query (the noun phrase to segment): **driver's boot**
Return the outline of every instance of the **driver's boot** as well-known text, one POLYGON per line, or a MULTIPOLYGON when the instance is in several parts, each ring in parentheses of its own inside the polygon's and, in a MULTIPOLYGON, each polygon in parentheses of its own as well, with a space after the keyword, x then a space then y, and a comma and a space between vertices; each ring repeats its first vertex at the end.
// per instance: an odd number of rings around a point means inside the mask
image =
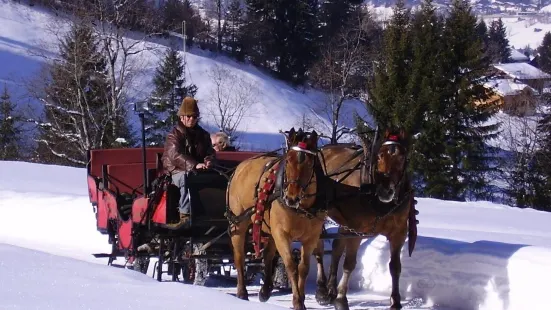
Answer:
POLYGON ((175 223, 166 224, 166 227, 173 229, 189 228, 190 226, 190 214, 180 213, 180 215, 179 222, 175 223))

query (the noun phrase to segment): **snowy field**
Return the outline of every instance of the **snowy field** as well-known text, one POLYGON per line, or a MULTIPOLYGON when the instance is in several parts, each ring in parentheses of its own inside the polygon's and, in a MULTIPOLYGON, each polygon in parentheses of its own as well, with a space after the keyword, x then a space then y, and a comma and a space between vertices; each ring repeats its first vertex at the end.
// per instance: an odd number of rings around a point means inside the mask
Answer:
MULTIPOLYGON (((151 278, 153 262, 146 276, 134 271, 106 266, 106 259, 95 259, 91 253, 109 252, 110 247, 105 236, 96 231, 94 213, 88 200, 85 169, 2 161, 0 167, 0 248, 2 253, 0 295, 0 309, 114 309, 153 305, 166 309, 197 309, 221 302, 229 309, 261 309, 275 307, 290 308, 291 295, 286 292, 275 292, 267 304, 258 304, 257 294, 259 282, 249 288, 251 299, 249 303, 234 298, 236 283, 224 283, 208 288, 196 287, 179 283, 157 282, 151 278)), ((404 305, 411 309, 527 309, 540 307, 540 297, 547 293, 546 285, 540 285, 551 276, 551 227, 551 214, 532 210, 523 210, 486 202, 473 202, 465 203, 419 198, 419 238, 412 257, 408 257, 406 245, 402 257, 401 291, 404 305)), ((392 280, 388 270, 389 253, 387 241, 381 237, 365 240, 361 248, 358 267, 352 278, 349 300, 353 309, 387 309, 392 280)), ((308 285, 307 306, 311 309, 331 309, 316 303, 313 294, 315 287, 315 265, 312 265, 308 285)))

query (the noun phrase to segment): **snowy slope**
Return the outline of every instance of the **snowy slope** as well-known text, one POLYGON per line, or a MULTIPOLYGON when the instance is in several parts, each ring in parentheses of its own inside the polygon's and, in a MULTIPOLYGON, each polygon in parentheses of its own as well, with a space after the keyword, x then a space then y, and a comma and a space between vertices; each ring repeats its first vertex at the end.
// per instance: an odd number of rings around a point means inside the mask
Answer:
MULTIPOLYGON (((187 79, 199 87, 196 97, 199 101, 205 127, 211 131, 217 131, 212 115, 208 115, 208 107, 214 107, 211 98, 215 84, 208 74, 215 66, 222 66, 238 77, 234 83, 242 82, 254 85, 257 93, 239 129, 243 133, 240 143, 243 148, 256 149, 270 149, 279 148, 284 141, 279 131, 301 126, 303 114, 310 115, 317 123, 318 130, 325 130, 328 118, 321 110, 325 97, 322 93, 312 90, 296 89, 283 82, 276 80, 253 66, 236 62, 226 57, 218 57, 207 51, 193 48, 185 53, 188 66, 187 79)), ((0 76, 0 83, 5 81, 18 99, 25 94, 24 81, 37 75, 45 60, 42 54, 48 57, 55 57, 57 51, 56 42, 56 35, 60 35, 67 26, 60 18, 36 7, 32 8, 12 1, 0 0, 0 76)), ((136 76, 130 85, 130 98, 137 100, 145 98, 151 91, 153 74, 161 59, 162 52, 170 45, 171 40, 155 39, 136 46, 148 49, 131 59, 136 76)), ((353 126, 353 110, 366 118, 367 114, 364 106, 356 101, 349 101, 343 108, 343 125, 353 126)), ((37 113, 41 110, 39 105, 31 103, 31 110, 37 113)), ((27 97, 17 101, 26 110, 27 97)), ((130 113, 135 122, 137 117, 130 113)), ((181 46, 181 42, 176 42, 177 46, 181 46)))
MULTIPOLYGON (((48 303, 59 306, 60 292, 68 290, 76 295, 87 294, 82 301, 89 308, 100 308, 103 301, 94 296, 113 296, 116 304, 128 294, 139 294, 146 288, 151 299, 163 299, 162 309, 202 306, 199 295, 231 306, 244 307, 242 303, 219 293, 235 294, 235 284, 227 284, 213 288, 212 292, 180 284, 156 283, 151 278, 153 263, 147 276, 104 266, 107 260, 95 258, 90 254, 109 251, 110 247, 105 236, 96 231, 94 214, 88 200, 84 169, 1 161, 0 169, 0 251, 7 254, 0 265, 3 278, 0 288, 5 288, 4 283, 13 283, 10 290, 0 289, 0 308, 11 306, 16 309, 45 308, 48 303), (24 287, 37 287, 49 282, 52 291, 51 295, 24 293, 24 287), (51 256, 3 246, 2 243, 57 255, 51 256), (87 263, 63 259, 56 256, 70 257, 87 263), (3 298, 15 292, 23 297, 3 298), (193 301, 178 294, 194 296, 193 301), (7 272, 17 268, 22 272, 7 272), (28 277, 30 271, 37 276, 28 277)), ((527 309, 540 307, 540 296, 545 296, 547 287, 533 284, 540 279, 551 278, 551 229, 549 225, 551 213, 513 208, 487 202, 473 202, 465 203, 419 198, 419 238, 412 257, 408 257, 405 246, 402 256, 402 273, 400 285, 404 304, 413 309, 527 309)), ((353 309, 386 309, 392 281, 388 272, 389 248, 384 237, 363 241, 359 255, 359 263, 351 281, 350 303, 353 309)), ((308 285, 307 307, 315 309, 329 309, 316 304, 312 293, 315 288, 315 265, 313 258, 308 285)), ((268 304, 289 307, 291 296, 283 291, 272 296, 268 304)), ((256 294, 259 285, 250 286, 251 300, 258 307, 256 294)), ((147 304, 147 298, 137 297, 133 305, 147 304)), ((78 301, 72 294, 68 301, 72 305, 78 301)), ((324 262, 330 263, 327 255, 324 262)), ((325 247, 331 247, 328 240, 325 247)))

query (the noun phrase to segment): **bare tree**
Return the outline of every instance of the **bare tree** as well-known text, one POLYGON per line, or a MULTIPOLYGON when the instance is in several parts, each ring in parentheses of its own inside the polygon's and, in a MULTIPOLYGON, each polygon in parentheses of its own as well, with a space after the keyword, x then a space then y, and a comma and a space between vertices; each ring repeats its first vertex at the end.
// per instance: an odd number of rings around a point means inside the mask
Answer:
POLYGON ((365 94, 366 78, 369 73, 370 64, 369 55, 370 51, 368 43, 374 35, 375 24, 368 13, 358 13, 350 24, 342 30, 322 49, 319 61, 315 63, 311 71, 311 76, 315 86, 327 93, 321 103, 312 107, 314 112, 326 114, 330 122, 329 136, 331 143, 335 143, 344 135, 352 130, 342 125, 341 113, 343 108, 343 104, 348 100, 359 99, 365 94))
POLYGON ((115 0, 111 1, 101 0, 88 0, 89 4, 93 13, 92 18, 92 22, 95 26, 96 33, 102 45, 102 53, 107 58, 108 79, 112 91, 109 99, 108 118, 113 124, 112 129, 115 136, 119 131, 118 124, 124 116, 124 106, 127 100, 127 92, 132 83, 132 79, 136 74, 141 64, 136 56, 145 51, 154 49, 153 45, 146 41, 154 36, 161 34, 157 29, 158 23, 154 20, 154 16, 141 15, 143 25, 150 22, 151 27, 142 34, 131 32, 125 27, 135 14, 134 7, 142 5, 143 0, 115 0))
POLYGON ((209 94, 209 101, 207 109, 208 113, 212 116, 219 130, 224 132, 230 137, 230 141, 234 142, 238 137, 236 132, 240 126, 243 118, 254 116, 254 106, 258 99, 259 93, 259 89, 252 83, 237 74, 233 73, 229 68, 219 64, 215 64, 215 66, 206 73, 214 84, 209 94))
POLYGON ((503 114, 503 120, 505 131, 502 133, 504 138, 504 146, 511 153, 505 159, 502 170, 506 187, 505 192, 509 203, 522 207, 528 207, 532 205, 535 198, 539 180, 537 169, 537 157, 541 139, 543 132, 537 127, 537 116, 521 116, 523 117, 510 116, 503 114))

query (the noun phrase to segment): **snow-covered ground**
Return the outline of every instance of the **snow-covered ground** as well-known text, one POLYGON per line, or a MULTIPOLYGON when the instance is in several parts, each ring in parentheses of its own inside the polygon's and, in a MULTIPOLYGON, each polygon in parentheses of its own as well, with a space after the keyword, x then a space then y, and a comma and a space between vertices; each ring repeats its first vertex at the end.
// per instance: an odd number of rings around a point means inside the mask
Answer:
MULTIPOLYGON (((547 21, 540 18, 539 20, 531 16, 517 17, 511 17, 503 16, 502 20, 506 28, 506 33, 510 46, 517 49, 524 48, 528 46, 535 50, 542 43, 545 33, 551 31, 551 18, 547 21)), ((484 19, 488 26, 489 26, 492 20, 497 19, 498 18, 493 17, 484 19)))
MULTIPOLYGON (((157 302, 162 309, 194 308, 220 302, 229 308, 242 309, 280 306, 286 308, 290 307, 291 296, 286 292, 276 292, 267 304, 259 305, 257 297, 258 283, 250 287, 250 304, 229 295, 235 294, 235 283, 227 283, 211 288, 199 288, 178 283, 159 283, 151 278, 153 262, 147 276, 133 271, 106 266, 106 258, 93 258, 92 253, 108 252, 110 247, 105 236, 96 231, 94 213, 88 200, 85 169, 16 162, 0 161, 0 249, 2 253, 0 295, 0 308, 19 309, 102 309, 124 305, 133 306, 146 306, 157 302)), ((412 257, 408 257, 405 246, 402 255, 401 291, 404 304, 413 309, 520 309, 539 308, 547 287, 540 283, 551 277, 551 242, 550 213, 519 209, 487 202, 458 202, 419 198, 419 238, 412 257)), ((359 263, 351 281, 352 287, 349 299, 352 309, 386 309, 392 283, 388 269, 389 253, 388 244, 383 237, 364 240, 359 255, 359 263)), ((315 289, 315 265, 312 265, 308 287, 307 306, 312 309, 330 309, 316 304, 312 293, 315 289)))

